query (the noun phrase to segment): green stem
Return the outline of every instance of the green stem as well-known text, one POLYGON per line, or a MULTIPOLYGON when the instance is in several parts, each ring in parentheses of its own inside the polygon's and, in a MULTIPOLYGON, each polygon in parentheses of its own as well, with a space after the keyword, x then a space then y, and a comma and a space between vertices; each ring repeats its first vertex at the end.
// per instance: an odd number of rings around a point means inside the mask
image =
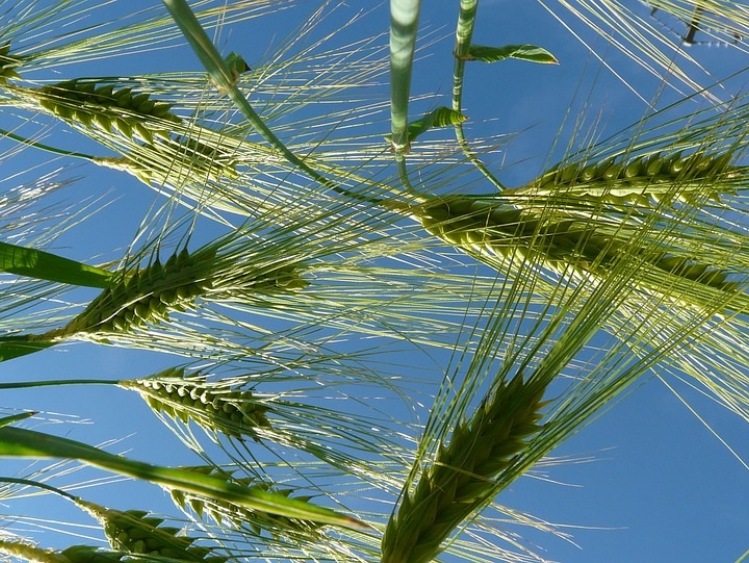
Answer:
POLYGON ((4 482, 25 485, 45 490, 64 497, 74 501, 78 501, 77 497, 65 491, 47 484, 40 482, 22 478, 1 477, 0 482, 4 482))
POLYGON ((420 0, 390 0, 390 71, 391 93, 391 142, 396 155, 405 155, 409 149, 408 126, 408 107, 410 96, 411 79, 420 8, 420 0))
POLYGON ((118 385, 120 382, 116 380, 81 379, 80 379, 74 379, 70 380, 45 380, 24 382, 8 383, 4 383, 0 384, 0 390, 9 389, 15 389, 41 387, 49 386, 64 385, 96 384, 105 385, 118 385))
MULTIPOLYGON (((455 62, 453 77, 452 102, 452 109, 462 113, 462 102, 466 57, 470 47, 478 9, 478 0, 461 0, 459 15, 456 31, 456 41, 454 50, 455 62)), ((501 191, 505 189, 501 182, 493 175, 470 147, 465 135, 462 123, 458 123, 454 125, 457 140, 463 152, 473 165, 494 185, 501 191)))
POLYGON ((96 160, 94 156, 83 153, 68 151, 54 147, 28 139, 22 136, 13 133, 4 129, 0 128, 0 135, 14 140, 31 147, 62 156, 77 158, 93 161, 96 160))
POLYGON ((358 200, 369 201, 368 199, 339 186, 333 181, 326 177, 310 166, 289 149, 270 129, 255 111, 237 86, 236 81, 232 76, 229 68, 210 39, 185 0, 162 0, 196 54, 206 69, 213 84, 222 92, 227 93, 234 103, 240 110, 254 129, 272 146, 280 152, 288 161, 311 177, 314 181, 335 192, 358 200))

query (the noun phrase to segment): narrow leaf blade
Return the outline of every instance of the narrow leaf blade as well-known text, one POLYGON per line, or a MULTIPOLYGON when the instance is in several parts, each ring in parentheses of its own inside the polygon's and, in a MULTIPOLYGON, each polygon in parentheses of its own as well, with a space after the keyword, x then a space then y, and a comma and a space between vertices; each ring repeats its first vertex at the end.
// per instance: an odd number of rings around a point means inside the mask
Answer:
POLYGON ((532 45, 524 44, 522 45, 509 45, 502 47, 496 47, 476 45, 471 45, 465 57, 466 60, 475 60, 490 63, 504 60, 510 58, 543 64, 558 64, 558 60, 548 50, 532 45))
POLYGON ((80 442, 34 431, 3 426, 0 430, 0 456, 11 457, 50 458, 75 459, 84 463, 143 480, 172 489, 178 489, 236 504, 249 509, 353 529, 365 530, 369 527, 356 519, 323 507, 316 506, 255 487, 242 486, 217 478, 182 469, 156 466, 122 457, 80 442))
POLYGON ((35 249, 0 242, 0 270, 13 274, 44 280, 81 286, 105 288, 111 276, 110 272, 73 260, 35 249))

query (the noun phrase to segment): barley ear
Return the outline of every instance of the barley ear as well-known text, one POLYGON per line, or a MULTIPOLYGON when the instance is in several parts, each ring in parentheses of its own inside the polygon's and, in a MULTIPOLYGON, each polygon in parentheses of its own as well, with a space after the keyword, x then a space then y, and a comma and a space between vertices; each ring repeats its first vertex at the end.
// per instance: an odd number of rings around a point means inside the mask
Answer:
POLYGON ((199 374, 185 375, 185 368, 170 368, 148 378, 120 382, 120 386, 138 392, 151 408, 183 423, 194 422, 212 435, 220 433, 230 437, 242 439, 248 436, 258 441, 258 429, 270 428, 270 423, 266 416, 269 407, 254 397, 253 392, 209 384, 205 376, 199 374))
POLYGON ((95 82, 82 80, 69 80, 58 84, 42 87, 37 93, 40 105, 59 118, 77 123, 87 128, 94 127, 106 133, 118 132, 128 138, 134 138, 149 145, 154 143, 155 138, 169 138, 172 125, 181 123, 181 118, 171 112, 171 103, 151 99, 148 93, 134 93, 131 87, 117 89, 112 85, 97 86, 95 82))
POLYGON ((148 266, 119 274, 84 310, 62 329, 55 332, 54 336, 71 336, 82 333, 106 333, 127 332, 149 323, 157 323, 168 319, 170 312, 181 312, 193 307, 195 299, 210 290, 215 260, 215 250, 204 250, 192 254, 185 250, 174 254, 162 265, 158 259, 148 266))
MULTIPOLYGON (((192 545, 195 539, 184 535, 178 535, 179 528, 162 526, 163 519, 151 516, 146 512, 138 510, 122 511, 108 508, 79 499, 75 502, 97 519, 101 524, 112 549, 133 554, 145 554, 167 558, 187 561, 204 562, 211 551, 208 547, 192 545)), ((223 563, 226 559, 220 558, 223 563)))
POLYGON ((721 194, 734 193, 739 182, 746 178, 747 171, 745 167, 732 164, 735 155, 731 151, 709 154, 703 151, 697 151, 686 155, 682 152, 665 150, 645 155, 605 159, 599 162, 572 162, 556 166, 529 184, 527 188, 515 190, 517 194, 540 196, 593 196, 605 203, 623 205, 635 203, 649 208, 663 201, 670 204, 677 202, 690 203, 695 198, 719 201, 721 194))
POLYGON ((440 445, 434 462, 423 471, 415 488, 403 494, 399 508, 391 517, 382 540, 382 563, 420 563, 431 561, 440 551, 440 545, 471 513, 481 508, 498 493, 497 479, 503 471, 512 466, 516 459, 528 446, 530 440, 540 429, 543 388, 523 380, 519 373, 508 383, 502 383, 482 404, 470 420, 460 423, 454 430, 449 443, 440 445))

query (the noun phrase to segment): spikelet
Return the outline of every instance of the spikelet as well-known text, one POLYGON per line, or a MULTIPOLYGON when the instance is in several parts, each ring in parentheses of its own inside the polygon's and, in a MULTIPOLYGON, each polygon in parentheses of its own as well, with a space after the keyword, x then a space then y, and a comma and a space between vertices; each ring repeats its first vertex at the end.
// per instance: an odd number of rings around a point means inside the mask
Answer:
POLYGON ((225 563, 225 557, 210 556, 211 550, 206 547, 193 545, 195 539, 184 535, 178 535, 180 529, 161 525, 164 519, 148 515, 146 511, 134 510, 121 511, 78 499, 76 503, 87 511, 101 523, 105 534, 113 550, 134 554, 140 554, 186 561, 225 563))
MULTIPOLYGON (((314 534, 321 526, 318 522, 296 519, 256 510, 251 510, 222 500, 212 499, 177 489, 170 489, 172 500, 183 511, 190 509, 201 518, 207 517, 220 526, 227 526, 238 530, 242 529, 251 531, 254 535, 259 535, 264 531, 275 537, 282 535, 314 534)), ((289 497, 295 491, 290 488, 277 488, 268 483, 262 482, 249 478, 236 478, 228 471, 212 466, 195 466, 181 468, 210 476, 222 478, 234 484, 263 491, 269 491, 289 497)), ((309 502, 311 496, 293 496, 296 501, 309 502)))
POLYGON ((404 494, 397 512, 390 517, 382 542, 382 563, 420 563, 430 561, 439 553, 441 544, 459 524, 475 510, 483 506, 498 491, 494 481, 504 469, 512 465, 515 459, 527 446, 532 436, 538 433, 543 390, 535 390, 518 374, 508 383, 504 383, 486 399, 471 419, 457 424, 448 445, 441 444, 434 461, 422 474, 415 489, 404 494))
POLYGON ((685 155, 681 152, 662 151, 651 155, 616 159, 609 159, 594 163, 574 162, 561 165, 549 170, 524 188, 513 191, 517 194, 534 195, 563 195, 579 197, 591 196, 602 202, 621 205, 631 203, 648 206, 661 201, 691 203, 696 199, 707 199, 719 201, 721 194, 734 193, 736 181, 746 176, 745 167, 732 165, 733 152, 712 155, 700 152, 685 155))
POLYGON ((120 382, 121 387, 137 391, 154 411, 163 413, 176 420, 187 423, 191 420, 211 434, 221 433, 227 436, 243 439, 247 435, 257 440, 257 428, 270 428, 270 423, 265 414, 269 409, 249 391, 216 386, 208 383, 206 377, 199 374, 185 375, 185 368, 171 368, 147 378, 120 382))
POLYGON ((135 93, 130 86, 115 90, 113 85, 96 86, 94 81, 70 80, 55 85, 45 86, 38 91, 40 105, 60 118, 75 122, 86 127, 94 126, 108 133, 116 131, 129 138, 135 137, 148 144, 152 144, 155 137, 169 137, 169 123, 181 123, 181 119, 171 111, 172 104, 151 99, 149 93, 135 93))
POLYGON ((195 299, 209 291, 212 285, 211 278, 215 262, 215 250, 202 250, 192 254, 185 249, 172 255, 163 266, 157 259, 148 267, 135 270, 117 279, 89 304, 86 309, 61 330, 55 332, 55 337, 85 333, 95 333, 128 332, 139 326, 167 320, 170 312, 184 311, 194 306, 195 299))
POLYGON ((10 43, 8 42, 0 46, 0 84, 5 84, 10 79, 16 79, 21 77, 17 72, 16 69, 22 65, 22 58, 10 54, 10 43))

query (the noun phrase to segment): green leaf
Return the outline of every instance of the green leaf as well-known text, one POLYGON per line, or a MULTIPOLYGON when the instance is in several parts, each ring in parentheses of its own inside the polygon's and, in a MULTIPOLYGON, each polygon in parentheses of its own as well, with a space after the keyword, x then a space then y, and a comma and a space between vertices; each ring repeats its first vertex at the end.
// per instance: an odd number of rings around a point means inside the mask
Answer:
POLYGON ((31 340, 32 335, 19 335, 13 336, 0 337, 0 362, 9 360, 43 350, 54 345, 54 341, 36 340, 31 340))
MULTIPOLYGON (((444 127, 461 123, 465 121, 467 117, 458 111, 442 106, 424 115, 423 117, 408 124, 408 135, 410 141, 432 128, 444 127)), ((390 142, 391 136, 389 135, 385 138, 390 142)))
POLYGON ((38 413, 38 411, 28 411, 22 413, 1 418, 0 419, 0 428, 8 425, 31 417, 38 413))
POLYGON ((83 286, 105 288, 111 276, 110 272, 82 263, 46 252, 38 250, 0 242, 0 270, 13 274, 44 280, 83 286))
POLYGON ((558 64, 558 60, 548 51, 542 48, 532 45, 525 44, 521 45, 510 45, 502 47, 494 47, 475 45, 470 46, 464 60, 476 60, 489 63, 495 62, 511 58, 544 64, 558 64))
POLYGON ((326 524, 361 530, 369 529, 367 525, 356 519, 323 507, 316 506, 290 498, 282 494, 267 491, 258 487, 242 486, 212 476, 204 475, 188 470, 156 466, 119 456, 77 441, 29 430, 10 427, 0 428, 0 456, 8 457, 73 459, 123 475, 137 478, 172 489, 177 489, 238 505, 251 510, 263 511, 291 518, 304 519, 326 524))

